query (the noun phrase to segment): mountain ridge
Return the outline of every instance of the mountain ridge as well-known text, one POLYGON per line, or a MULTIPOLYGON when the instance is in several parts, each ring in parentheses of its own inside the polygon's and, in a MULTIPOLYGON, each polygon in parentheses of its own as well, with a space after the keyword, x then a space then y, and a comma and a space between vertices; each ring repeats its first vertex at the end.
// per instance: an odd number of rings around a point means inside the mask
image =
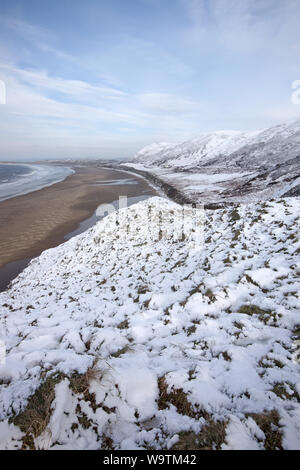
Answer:
MULTIPOLYGON (((155 162, 160 164, 164 167, 170 167, 180 169, 196 168, 204 164, 210 164, 211 160, 218 163, 222 166, 222 161, 225 157, 226 164, 230 164, 230 157, 238 158, 249 154, 257 159, 264 153, 267 159, 266 162, 270 164, 270 156, 272 164, 274 161, 274 154, 280 150, 290 151, 294 154, 300 155, 300 119, 290 123, 285 123, 260 131, 243 132, 239 131, 220 131, 205 133, 201 133, 199 137, 178 144, 156 143, 148 145, 135 154, 132 162, 137 163, 143 163, 150 166, 155 162)), ((280 161, 291 158, 289 153, 286 157, 282 156, 280 161)))
POLYGON ((237 131, 221 131, 201 134, 198 138, 178 144, 165 145, 161 146, 157 143, 141 149, 127 165, 137 169, 148 171, 189 196, 191 200, 207 203, 234 202, 245 202, 265 200, 275 197, 300 195, 300 119, 291 123, 284 123, 262 131, 246 133, 237 131))

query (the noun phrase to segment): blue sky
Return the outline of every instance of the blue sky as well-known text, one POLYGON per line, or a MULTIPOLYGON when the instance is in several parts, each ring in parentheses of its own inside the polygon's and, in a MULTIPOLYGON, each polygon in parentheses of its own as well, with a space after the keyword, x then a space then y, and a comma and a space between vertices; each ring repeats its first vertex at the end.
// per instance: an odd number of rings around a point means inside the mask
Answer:
POLYGON ((0 78, 6 85, 7 103, 0 106, 0 159, 74 158, 97 157, 130 157, 144 145, 157 141, 180 141, 197 136, 201 132, 225 129, 252 130, 267 127, 282 121, 300 118, 300 106, 291 104, 292 82, 300 79, 300 38, 299 34, 300 2, 296 0, 56 0, 49 1, 24 0, 1 0, 0 21, 0 78))

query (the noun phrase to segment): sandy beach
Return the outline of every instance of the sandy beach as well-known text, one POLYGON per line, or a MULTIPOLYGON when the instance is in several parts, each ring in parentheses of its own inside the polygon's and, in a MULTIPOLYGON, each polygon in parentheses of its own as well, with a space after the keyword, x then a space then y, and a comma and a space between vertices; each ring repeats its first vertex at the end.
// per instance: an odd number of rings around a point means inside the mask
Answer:
POLYGON ((109 203, 118 198, 119 195, 126 195, 130 197, 146 194, 156 194, 154 189, 143 179, 118 170, 84 166, 86 167, 75 167, 76 173, 70 176, 64 181, 23 196, 20 196, 0 202, 0 269, 11 262, 37 256, 46 249, 56 246, 65 241, 65 235, 75 230, 80 222, 91 216, 100 203, 109 203), (115 179, 124 180, 124 184, 113 185, 107 184, 101 186, 101 182, 110 181, 115 179), (128 178, 134 178, 138 184, 128 184, 128 178))

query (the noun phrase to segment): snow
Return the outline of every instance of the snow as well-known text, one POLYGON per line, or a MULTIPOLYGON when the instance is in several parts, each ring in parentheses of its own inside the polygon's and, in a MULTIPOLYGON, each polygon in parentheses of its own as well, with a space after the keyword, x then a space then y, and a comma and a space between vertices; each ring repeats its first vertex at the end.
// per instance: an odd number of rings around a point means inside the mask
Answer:
POLYGON ((239 420, 241 419, 231 415, 229 424, 227 427, 227 435, 226 437, 227 443, 222 446, 222 450, 259 450, 263 447, 253 438, 256 437, 263 439, 264 436, 262 432, 251 418, 244 423, 239 420))
POLYGON ((182 177, 186 179, 186 181, 192 180, 190 181, 197 182, 210 183, 212 184, 221 182, 230 181, 236 178, 242 177, 248 175, 248 174, 249 173, 245 172, 243 173, 220 173, 211 175, 209 174, 197 174, 187 175, 183 173, 178 173, 174 174, 174 176, 182 177))
POLYGON ((221 154, 228 155, 248 143, 250 139, 257 135, 257 132, 246 133, 235 131, 219 131, 212 133, 202 133, 195 139, 178 144, 157 143, 149 145, 138 152, 135 157, 134 163, 144 163, 151 165, 155 163, 163 162, 166 167, 172 166, 181 167, 195 166, 200 162, 207 161, 221 154))
POLYGON ((211 161, 215 167, 224 160, 228 166, 234 167, 235 163, 241 159, 245 162, 253 166, 264 164, 277 163, 278 159, 282 161, 299 155, 299 151, 300 141, 299 137, 300 131, 300 120, 294 122, 284 123, 262 131, 243 132, 235 131, 220 131, 200 134, 197 138, 177 144, 156 143, 148 146, 140 150, 134 157, 133 163, 140 164, 150 167, 158 164, 166 168, 181 168, 188 169, 210 164, 211 161), (280 153, 284 150, 284 154, 280 153), (218 164, 215 161, 217 158, 218 164))
POLYGON ((262 131, 252 132, 221 131, 201 134, 195 139, 176 144, 154 144, 138 151, 132 162, 126 165, 139 170, 150 172, 189 196, 191 200, 198 202, 252 202, 281 197, 290 192, 289 196, 296 196, 299 190, 300 152, 300 120, 294 122, 284 123, 262 131))
POLYGON ((200 209, 198 223, 203 220, 204 241, 193 232, 195 212, 184 210, 185 237, 178 237, 182 223, 183 207, 157 196, 109 215, 92 228, 58 247, 46 251, 31 263, 7 291, 0 294, 0 338, 6 345, 6 363, 0 365, 0 448, 21 448, 24 434, 14 422, 14 417, 27 407, 28 400, 44 381, 56 373, 64 374, 55 386, 49 423, 42 434, 34 437, 35 448, 53 449, 101 449, 110 442, 114 449, 170 449, 180 441, 182 432, 200 433, 210 420, 225 422, 223 449, 263 449, 266 436, 252 415, 277 411, 283 448, 300 448, 299 364, 295 360, 295 329, 299 328, 300 256, 299 228, 300 200, 295 198, 241 205, 236 209, 240 218, 232 216, 232 208, 213 211, 200 209), (91 370, 95 372, 89 380, 88 396, 71 388, 72 373, 84 374, 91 370), (183 412, 178 404, 187 402, 189 411, 183 412), (166 392, 159 387, 163 377, 166 392))

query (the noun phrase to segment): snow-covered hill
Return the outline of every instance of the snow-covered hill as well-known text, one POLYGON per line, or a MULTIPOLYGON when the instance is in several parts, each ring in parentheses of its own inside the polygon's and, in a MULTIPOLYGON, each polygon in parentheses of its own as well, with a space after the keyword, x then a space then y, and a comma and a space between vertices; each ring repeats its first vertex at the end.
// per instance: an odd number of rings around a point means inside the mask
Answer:
POLYGON ((222 131, 210 133, 202 133, 198 138, 178 144, 155 143, 144 148, 135 155, 133 162, 150 166, 158 164, 163 167, 183 170, 199 168, 206 166, 238 168, 255 169, 264 165, 268 167, 276 164, 280 164, 290 159, 300 156, 300 120, 293 123, 284 123, 263 131, 254 132, 222 131))
POLYGON ((211 160, 221 155, 226 156, 237 150, 248 143, 256 133, 249 134, 240 132, 230 131, 221 131, 212 133, 204 133, 195 139, 178 144, 154 143, 140 150, 135 156, 133 162, 140 163, 150 166, 156 164, 169 168, 185 169, 192 168, 208 163, 211 160))
MULTIPOLYGON (((245 205, 234 209, 206 211, 204 230, 204 246, 191 243, 194 231, 185 236, 174 237, 170 225, 180 231, 182 220, 182 207, 161 198, 153 198, 107 217, 85 233, 56 248, 46 251, 29 265, 8 291, 0 294, 0 339, 6 343, 6 364, 0 366, 0 448, 103 449, 167 449, 221 448, 225 449, 300 448, 300 366, 296 361, 296 340, 299 335, 300 250, 299 233, 300 201, 296 198, 245 205)), ((185 224, 189 225, 189 215, 185 213, 185 224)))
POLYGON ((202 134, 196 139, 178 144, 154 144, 146 147, 138 152, 132 162, 128 164, 136 168, 150 171, 177 188, 187 193, 192 199, 204 202, 237 201, 262 200, 273 196, 300 194, 300 120, 293 123, 285 123, 260 132, 252 132, 248 133, 228 131, 202 134))

